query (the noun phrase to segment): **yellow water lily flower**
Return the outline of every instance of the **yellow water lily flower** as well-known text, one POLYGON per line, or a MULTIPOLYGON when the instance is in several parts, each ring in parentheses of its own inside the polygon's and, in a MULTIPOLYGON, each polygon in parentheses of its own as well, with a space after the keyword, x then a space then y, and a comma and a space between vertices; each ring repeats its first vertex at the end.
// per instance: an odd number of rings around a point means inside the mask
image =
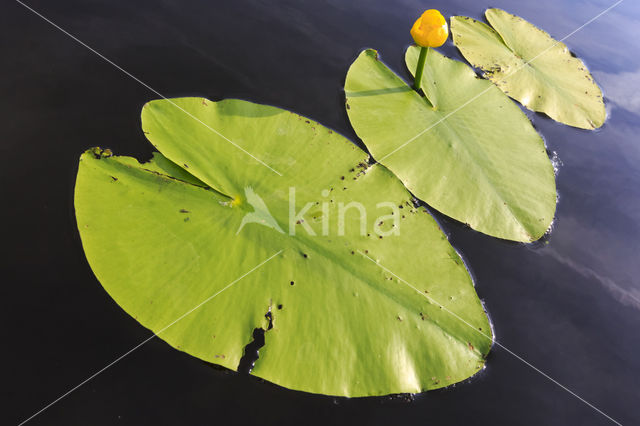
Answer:
POLYGON ((415 22, 410 32, 417 45, 424 47, 438 47, 442 46, 448 37, 448 26, 446 21, 442 14, 437 9, 429 9, 424 12, 415 22))

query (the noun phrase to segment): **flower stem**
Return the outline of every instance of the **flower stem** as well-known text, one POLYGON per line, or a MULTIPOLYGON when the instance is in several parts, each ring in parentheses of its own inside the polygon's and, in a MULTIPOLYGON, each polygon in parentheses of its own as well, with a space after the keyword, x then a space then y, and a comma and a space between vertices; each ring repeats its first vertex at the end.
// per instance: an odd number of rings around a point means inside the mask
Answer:
POLYGON ((421 81, 427 56, 428 51, 429 47, 421 47, 417 66, 415 75, 414 84, 414 90, 419 91, 421 87, 421 81))

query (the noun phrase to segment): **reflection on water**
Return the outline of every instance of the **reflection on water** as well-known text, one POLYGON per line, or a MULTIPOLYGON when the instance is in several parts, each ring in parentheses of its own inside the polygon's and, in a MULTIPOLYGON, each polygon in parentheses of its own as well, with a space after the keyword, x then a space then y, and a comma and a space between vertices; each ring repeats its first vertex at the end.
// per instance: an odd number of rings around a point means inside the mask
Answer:
POLYGON ((628 289, 618 284, 611 279, 602 275, 593 269, 583 264, 577 263, 568 256, 564 256, 560 254, 552 247, 537 253, 550 256, 562 264, 575 271, 587 280, 595 280, 608 290, 613 298, 623 304, 640 310, 640 289, 633 287, 628 289))
POLYGON ((640 110, 640 68, 633 71, 624 71, 616 73, 610 73, 603 71, 595 71, 594 76, 601 85, 606 88, 607 99, 611 101, 618 107, 623 108, 632 113, 638 113, 640 110))

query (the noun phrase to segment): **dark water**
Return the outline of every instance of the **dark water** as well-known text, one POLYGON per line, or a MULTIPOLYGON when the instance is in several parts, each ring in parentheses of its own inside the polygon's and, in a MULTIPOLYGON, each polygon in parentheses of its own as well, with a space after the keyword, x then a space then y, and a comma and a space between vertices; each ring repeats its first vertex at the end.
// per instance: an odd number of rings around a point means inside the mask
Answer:
MULTIPOLYGON (((19 5, 5 0, 0 11, 1 78, 0 83, 2 210, 2 393, 4 425, 19 423, 151 334, 117 306, 96 281, 83 256, 72 212, 72 191, 79 153, 95 144, 144 159, 152 152, 139 127, 140 106, 157 96, 19 5)), ((563 163, 557 180, 560 196, 555 227, 546 245, 524 246, 491 239, 440 217, 455 247, 464 254, 492 318, 500 342, 623 424, 640 424, 640 196, 640 46, 640 6, 628 0, 566 41, 571 49, 586 62, 605 91, 610 118, 601 131, 589 132, 563 126, 540 115, 528 114, 563 163)), ((356 140, 344 112, 341 89, 348 66, 363 47, 376 47, 390 66, 401 72, 411 23, 426 7, 437 7, 445 13, 480 17, 485 6, 497 6, 522 16, 561 38, 599 13, 614 1, 453 1, 227 1, 31 1, 27 3, 168 97, 194 95, 215 99, 237 97, 296 110, 356 140)), ((31 424, 280 424, 608 424, 607 419, 500 348, 493 348, 484 373, 454 388, 417 395, 412 403, 398 398, 336 399, 289 391, 244 375, 215 369, 155 339, 35 418, 31 424)), ((450 40, 440 51, 461 59, 450 40)))

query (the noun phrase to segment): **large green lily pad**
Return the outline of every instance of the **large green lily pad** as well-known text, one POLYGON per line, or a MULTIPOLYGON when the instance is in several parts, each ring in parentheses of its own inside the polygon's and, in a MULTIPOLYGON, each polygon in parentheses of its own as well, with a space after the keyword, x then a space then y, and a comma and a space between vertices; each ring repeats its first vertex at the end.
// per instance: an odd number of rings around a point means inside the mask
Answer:
MULTIPOLYGON (((554 170, 541 138, 522 111, 489 81, 477 78, 471 68, 461 62, 449 59, 434 50, 429 51, 421 85, 427 97, 420 96, 382 62, 375 50, 364 50, 350 67, 346 79, 345 87, 348 116, 354 129, 376 159, 395 173, 412 193, 439 211, 462 222, 479 231, 499 238, 527 242, 537 240, 547 231, 554 217, 556 198, 554 170)), ((419 51, 419 47, 412 46, 405 52, 408 69, 415 72, 419 51)))
POLYGON ((423 391, 443 387, 469 377, 481 368, 492 343, 490 325, 466 268, 431 216, 422 208, 413 208, 412 197, 393 174, 380 165, 368 166, 368 155, 338 134, 309 119, 278 108, 237 100, 213 102, 198 97, 149 102, 142 110, 143 131, 160 152, 144 164, 130 157, 107 156, 97 148, 81 155, 75 191, 76 217, 86 256, 98 280, 122 308, 172 346, 204 360, 235 370, 256 327, 265 329, 265 344, 251 373, 288 388, 331 395, 360 396, 423 391), (359 202, 367 215, 365 230, 361 230, 358 209, 352 205, 346 214, 342 233, 338 218, 340 206, 359 202), (291 192, 295 190, 294 217, 289 215, 291 192), (235 142, 235 146, 210 129, 235 142), (304 217, 295 217, 307 207, 304 217))
POLYGON ((517 100, 530 110, 542 112, 557 121, 573 126, 585 129, 599 128, 604 123, 606 116, 602 92, 581 60, 573 56, 565 44, 553 39, 549 34, 523 19, 499 9, 489 9, 484 13, 492 28, 483 23, 467 17, 455 16, 451 18, 451 29, 454 42, 466 59, 474 66, 482 69, 485 76, 511 97, 517 100))

